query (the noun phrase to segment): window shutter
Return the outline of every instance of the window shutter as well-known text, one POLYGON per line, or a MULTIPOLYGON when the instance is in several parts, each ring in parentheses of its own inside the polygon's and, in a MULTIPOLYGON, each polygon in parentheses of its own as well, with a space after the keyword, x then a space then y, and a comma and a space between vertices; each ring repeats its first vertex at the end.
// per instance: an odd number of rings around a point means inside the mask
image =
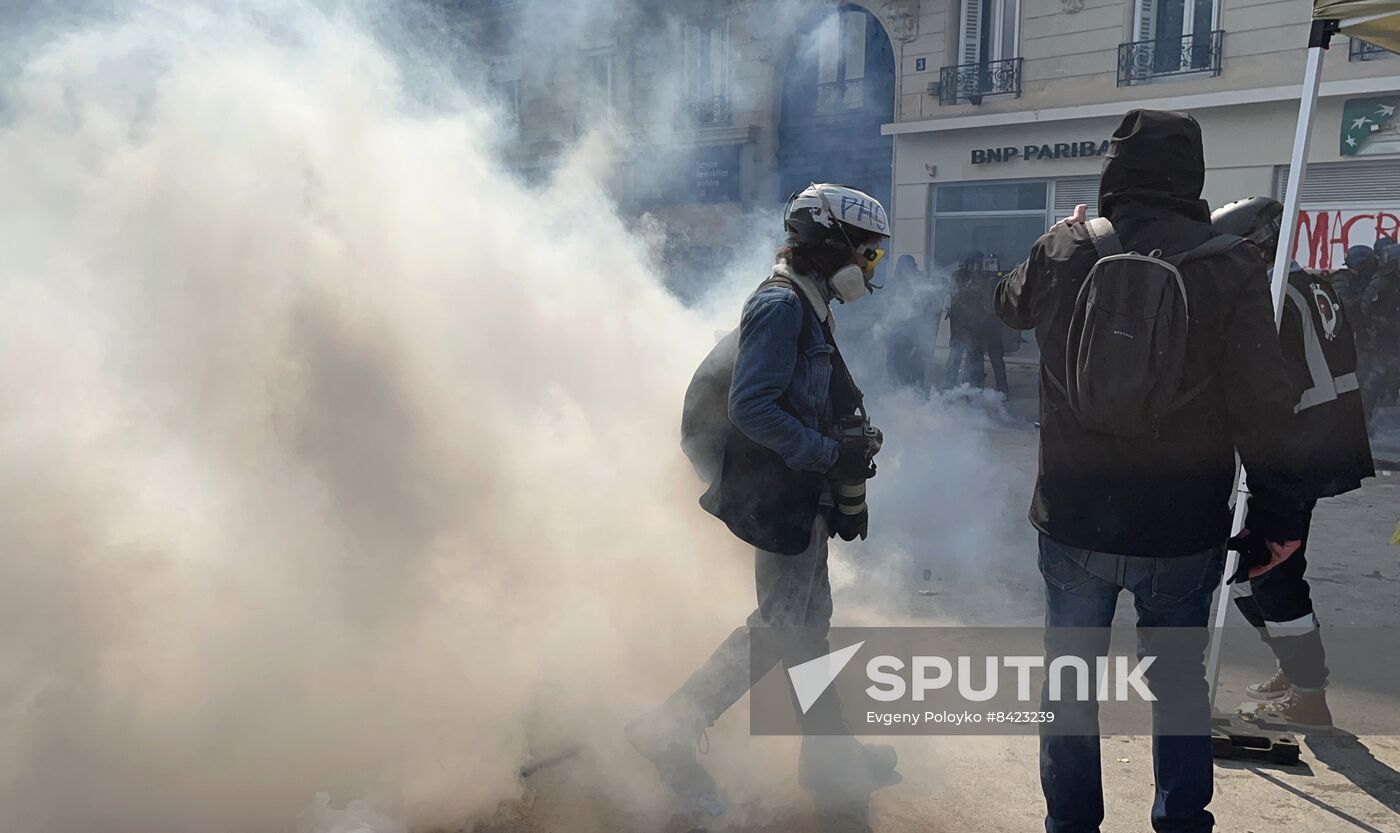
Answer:
POLYGON ((981 62, 981 38, 983 22, 982 17, 982 0, 963 0, 960 36, 960 62, 964 64, 974 64, 981 62))
POLYGON ((727 86, 728 64, 727 57, 728 35, 728 17, 709 28, 710 41, 709 78, 708 94, 713 97, 721 97, 727 94, 727 86))
POLYGON ((585 105, 595 110, 600 110, 612 107, 614 103, 613 64, 613 57, 611 53, 594 53, 585 57, 585 71, 582 83, 585 105))
POLYGON ((1011 59, 1018 56, 1019 16, 1020 0, 992 0, 992 19, 984 22, 984 26, 989 27, 990 35, 988 39, 990 54, 982 57, 989 61, 995 61, 1011 59))
MULTIPOLYGON (((1400 161, 1391 159, 1308 164, 1299 202, 1305 207, 1336 208, 1351 206, 1370 209, 1393 206, 1400 202, 1400 161)), ((1276 173, 1276 199, 1283 200, 1288 179, 1288 166, 1278 166, 1276 173)))
POLYGON ((817 61, 818 83, 831 83, 837 81, 839 77, 841 19, 838 14, 832 14, 819 25, 815 32, 817 44, 817 61))
POLYGON ((1155 36, 1155 0, 1138 0, 1137 11, 1137 23, 1134 38, 1138 41, 1152 41, 1155 36))
POLYGON ((703 96, 704 86, 702 82, 702 77, 704 59, 703 44, 703 31, 701 27, 696 25, 686 25, 684 29, 684 47, 685 89, 688 98, 693 99, 703 96))
POLYGON ((1085 203, 1088 207, 1088 217, 1092 218, 1098 216, 1098 205, 1100 178, 1096 176, 1062 178, 1054 180, 1053 216, 1052 221, 1056 222, 1071 215, 1076 205, 1085 203))
POLYGON ((842 47, 844 70, 844 80, 857 80, 865 77, 867 15, 863 12, 848 12, 842 12, 842 47))

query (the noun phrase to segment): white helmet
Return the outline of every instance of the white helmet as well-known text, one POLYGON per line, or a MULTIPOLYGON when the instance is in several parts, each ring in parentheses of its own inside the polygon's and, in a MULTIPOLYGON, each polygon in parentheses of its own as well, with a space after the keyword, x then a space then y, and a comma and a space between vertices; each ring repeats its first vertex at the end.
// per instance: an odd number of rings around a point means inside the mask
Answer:
POLYGON ((791 198, 785 210, 785 225, 788 243, 804 250, 808 268, 826 280, 832 294, 843 303, 852 303, 875 289, 871 279, 884 251, 869 242, 872 237, 889 237, 888 215, 879 201, 865 193, 846 186, 814 183, 791 198))
POLYGON ((888 215, 879 201, 865 193, 847 186, 825 183, 813 183, 791 198, 786 208, 784 220, 790 232, 796 232, 802 237, 825 236, 820 231, 835 232, 833 220, 845 226, 842 230, 854 240, 876 235, 886 237, 890 235, 888 215), (822 229, 811 228, 812 223, 822 229))

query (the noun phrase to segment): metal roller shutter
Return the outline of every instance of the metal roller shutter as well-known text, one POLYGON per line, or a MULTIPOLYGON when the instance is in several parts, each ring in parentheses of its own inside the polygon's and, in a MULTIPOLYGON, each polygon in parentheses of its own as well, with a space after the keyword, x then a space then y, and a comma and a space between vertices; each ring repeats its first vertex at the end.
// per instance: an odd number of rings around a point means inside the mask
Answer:
POLYGON ((1088 206, 1088 217, 1097 217, 1100 178, 1096 176, 1082 177, 1060 178, 1053 181, 1053 216, 1055 220, 1068 216, 1072 213, 1076 205, 1083 203, 1088 206))
MULTIPOLYGON (((1355 204, 1359 205, 1392 204, 1400 201, 1400 160, 1390 159, 1309 164, 1300 200, 1303 206, 1315 205, 1339 207, 1355 204)), ((1288 166, 1281 166, 1276 169, 1276 198, 1282 201, 1288 179, 1288 166)))

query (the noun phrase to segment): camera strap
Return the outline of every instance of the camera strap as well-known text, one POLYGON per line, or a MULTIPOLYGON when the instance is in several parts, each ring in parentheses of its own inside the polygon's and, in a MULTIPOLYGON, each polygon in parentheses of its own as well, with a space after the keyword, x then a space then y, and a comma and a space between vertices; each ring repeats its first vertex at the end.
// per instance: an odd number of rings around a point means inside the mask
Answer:
POLYGON ((855 382, 827 323, 822 321, 821 328, 825 339, 832 348, 832 361, 833 371, 831 380, 830 391, 833 407, 833 413, 838 417, 854 415, 859 412, 864 415, 863 394, 855 382))

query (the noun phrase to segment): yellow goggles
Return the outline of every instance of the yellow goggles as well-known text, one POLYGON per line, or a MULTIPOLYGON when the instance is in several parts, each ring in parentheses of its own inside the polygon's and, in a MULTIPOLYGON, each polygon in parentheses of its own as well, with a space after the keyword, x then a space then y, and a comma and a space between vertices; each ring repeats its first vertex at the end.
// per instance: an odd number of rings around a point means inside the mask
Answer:
POLYGON ((886 252, 883 248, 876 248, 872 250, 866 249, 864 256, 867 262, 863 268, 867 272, 874 272, 886 252))

